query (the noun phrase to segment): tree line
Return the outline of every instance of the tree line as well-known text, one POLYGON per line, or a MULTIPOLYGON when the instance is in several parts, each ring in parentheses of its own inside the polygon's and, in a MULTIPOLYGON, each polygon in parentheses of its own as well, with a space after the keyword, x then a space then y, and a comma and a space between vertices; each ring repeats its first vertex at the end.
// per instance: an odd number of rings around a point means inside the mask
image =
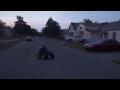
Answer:
MULTIPOLYGON (((36 29, 35 28, 31 28, 31 26, 27 24, 28 23, 23 20, 23 17, 20 16, 16 16, 17 21, 14 22, 15 24, 13 28, 11 27, 9 28, 13 29, 14 33, 14 36, 22 36, 20 35, 29 36, 27 35, 34 36, 40 36, 40 32, 36 29)), ((2 27, 7 25, 5 25, 6 23, 1 20, 0 21, 0 28, 4 28, 2 27)))
POLYGON ((15 33, 19 35, 20 36, 21 35, 30 36, 28 35, 33 36, 39 36, 41 34, 36 30, 38 29, 32 28, 31 27, 31 26, 27 24, 28 23, 23 20, 23 17, 20 16, 15 17, 17 18, 17 21, 13 23, 15 23, 14 29, 15 33))
MULTIPOLYGON (((15 24, 13 28, 13 29, 16 35, 17 33, 19 36, 23 35, 28 36, 26 35, 37 36, 43 36, 52 37, 56 37, 61 36, 61 28, 59 23, 51 18, 52 17, 48 18, 48 19, 45 25, 46 26, 42 28, 41 33, 40 32, 39 33, 37 29, 33 28, 31 28, 31 26, 27 24, 28 23, 24 21, 23 17, 19 16, 16 17, 17 21, 14 22, 15 24)), ((99 24, 99 22, 97 21, 93 22, 92 20, 88 19, 83 19, 83 22, 88 23, 94 23, 99 24)), ((1 24, 6 24, 4 22, 1 24)), ((109 23, 107 22, 102 22, 105 23, 109 23)), ((2 22, 1 20, 0 23, 2 22)))

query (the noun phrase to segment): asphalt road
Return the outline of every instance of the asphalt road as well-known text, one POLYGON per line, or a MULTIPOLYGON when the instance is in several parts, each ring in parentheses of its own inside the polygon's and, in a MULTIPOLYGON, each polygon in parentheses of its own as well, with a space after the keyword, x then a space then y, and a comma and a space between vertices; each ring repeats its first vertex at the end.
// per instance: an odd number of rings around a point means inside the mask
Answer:
POLYGON ((110 61, 112 59, 116 58, 117 55, 118 57, 119 59, 120 53, 117 53, 113 55, 113 53, 106 54, 102 53, 103 54, 97 53, 89 53, 78 51, 74 49, 72 49, 66 46, 64 46, 51 40, 43 38, 34 38, 32 42, 25 42, 18 45, 12 47, 1 52, 0 53, 0 79, 120 79, 120 65, 115 64, 110 61), (42 60, 37 58, 37 54, 40 48, 43 44, 47 46, 47 48, 55 54, 55 59, 53 60, 42 60))

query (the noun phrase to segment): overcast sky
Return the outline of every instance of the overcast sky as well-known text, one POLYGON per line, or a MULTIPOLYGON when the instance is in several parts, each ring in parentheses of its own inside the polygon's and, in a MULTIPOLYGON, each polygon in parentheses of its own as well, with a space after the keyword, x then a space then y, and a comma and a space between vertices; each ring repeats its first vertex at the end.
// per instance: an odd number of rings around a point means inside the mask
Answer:
POLYGON ((71 22, 82 22, 84 18, 91 19, 93 21, 103 22, 107 22, 118 21, 120 18, 120 11, 0 11, 0 19, 5 22, 6 22, 6 25, 13 26, 14 26, 14 21, 18 20, 16 18, 17 15, 22 16, 27 23, 28 24, 33 28, 35 28, 39 31, 41 31, 41 30, 45 25, 49 17, 52 17, 53 19, 54 20, 61 24, 60 25, 62 29, 67 29, 69 26, 71 22))

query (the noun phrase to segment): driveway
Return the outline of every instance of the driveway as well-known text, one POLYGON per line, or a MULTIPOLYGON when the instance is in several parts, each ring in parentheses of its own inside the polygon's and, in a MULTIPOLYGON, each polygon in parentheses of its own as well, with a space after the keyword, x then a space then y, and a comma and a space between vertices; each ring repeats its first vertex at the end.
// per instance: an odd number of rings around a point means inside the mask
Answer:
POLYGON ((89 53, 78 51, 76 50, 55 42, 51 40, 43 38, 34 38, 32 42, 26 42, 8 49, 4 51, 0 52, 0 78, 3 79, 3 78, 6 79, 120 79, 120 65, 115 64, 110 61, 111 59, 115 58, 119 58, 120 54, 119 53, 112 55, 114 54, 106 54, 100 53, 102 54, 96 53, 89 53), (55 59, 53 60, 42 60, 37 58, 37 54, 40 48, 43 44, 51 51, 54 52, 55 56, 55 59))

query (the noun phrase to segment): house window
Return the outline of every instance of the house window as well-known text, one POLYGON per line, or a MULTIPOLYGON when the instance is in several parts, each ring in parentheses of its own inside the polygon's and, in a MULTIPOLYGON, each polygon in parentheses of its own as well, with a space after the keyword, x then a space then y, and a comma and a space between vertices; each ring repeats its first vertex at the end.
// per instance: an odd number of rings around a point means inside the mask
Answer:
POLYGON ((82 28, 83 27, 80 27, 80 31, 82 28))
POLYGON ((116 39, 116 32, 113 32, 113 39, 117 40, 116 39))
POLYGON ((104 38, 109 38, 107 36, 109 35, 106 33, 104 33, 104 38))

